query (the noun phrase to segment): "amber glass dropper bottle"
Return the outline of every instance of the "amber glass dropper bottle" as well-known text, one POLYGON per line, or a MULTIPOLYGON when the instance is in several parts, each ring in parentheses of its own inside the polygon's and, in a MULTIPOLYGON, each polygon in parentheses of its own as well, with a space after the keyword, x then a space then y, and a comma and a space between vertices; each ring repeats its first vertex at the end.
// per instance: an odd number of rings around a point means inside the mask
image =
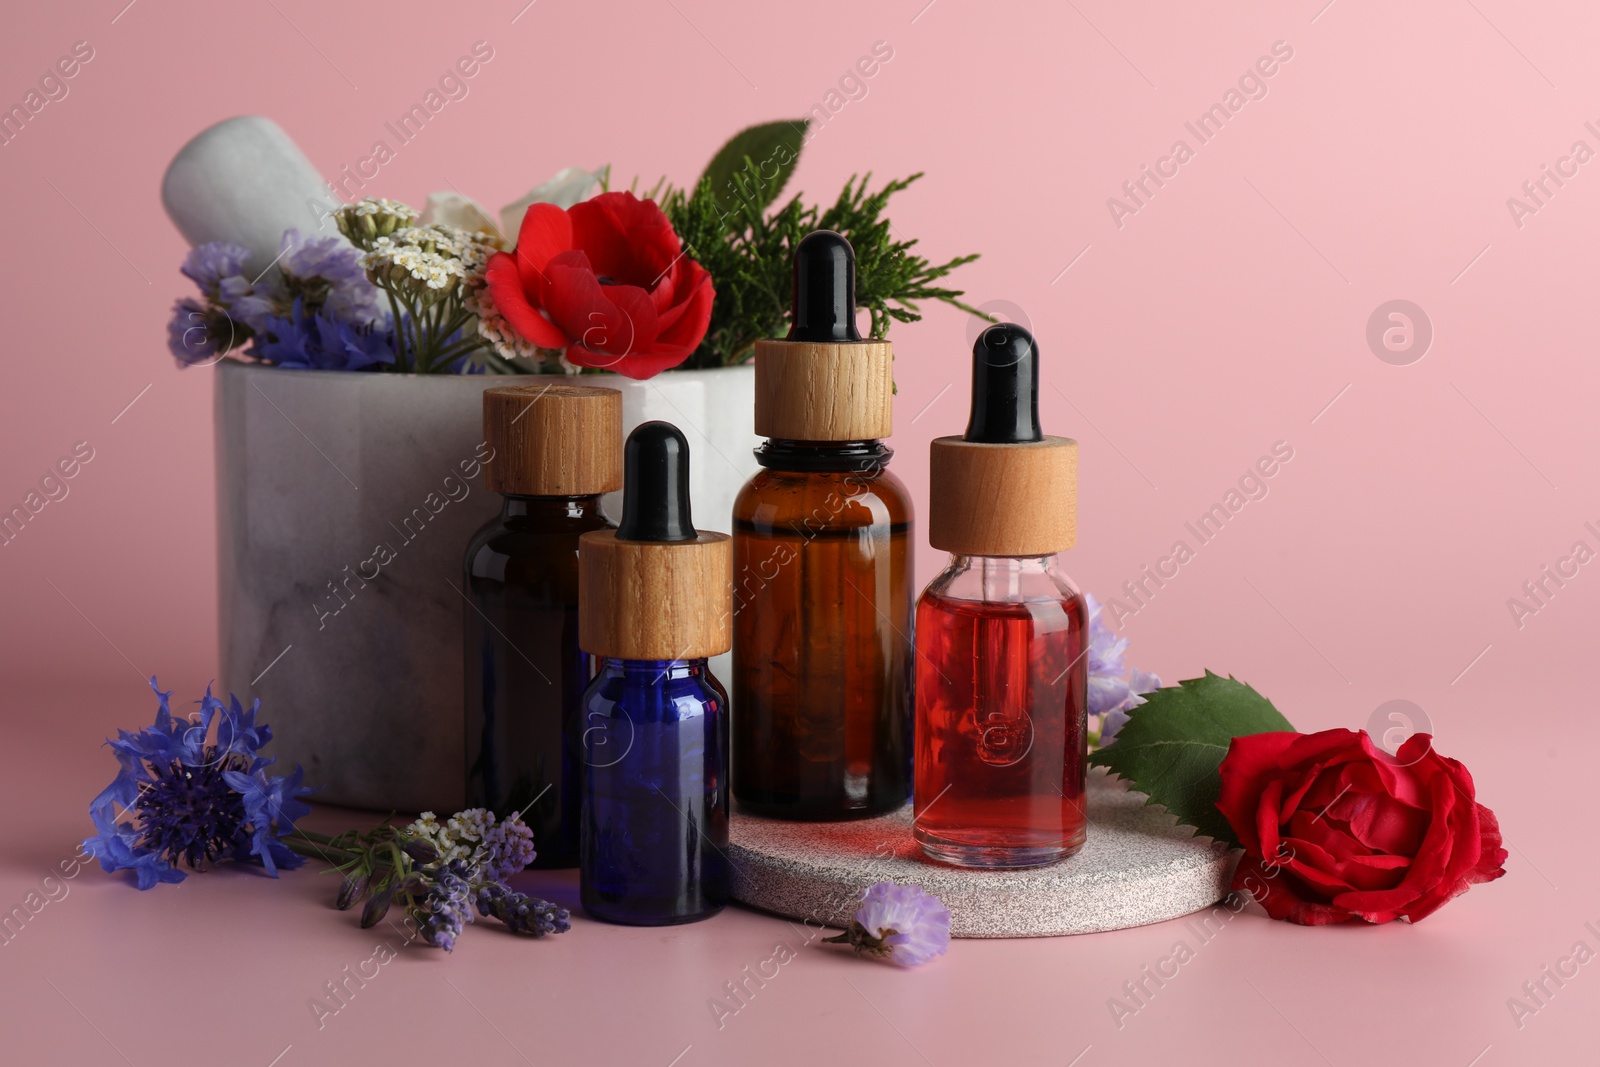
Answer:
POLYGON ((904 486, 888 470, 893 384, 889 343, 861 339, 855 322, 853 249, 842 235, 818 230, 801 241, 795 255, 792 324, 786 339, 756 342, 755 430, 768 441, 756 452, 763 469, 741 491, 734 508, 733 795, 746 811, 771 817, 817 820, 863 817, 898 810, 909 797, 911 755, 912 507, 904 486))
POLYGON ((502 512, 473 536, 465 554, 465 744, 468 805, 489 807, 501 816, 519 811, 535 833, 537 867, 570 867, 578 865, 583 751, 582 698, 593 674, 591 657, 579 648, 579 539, 585 532, 615 528, 601 509, 601 494, 622 487, 622 395, 616 390, 591 386, 497 386, 484 391, 484 434, 494 457, 485 465, 485 487, 504 496, 502 512))

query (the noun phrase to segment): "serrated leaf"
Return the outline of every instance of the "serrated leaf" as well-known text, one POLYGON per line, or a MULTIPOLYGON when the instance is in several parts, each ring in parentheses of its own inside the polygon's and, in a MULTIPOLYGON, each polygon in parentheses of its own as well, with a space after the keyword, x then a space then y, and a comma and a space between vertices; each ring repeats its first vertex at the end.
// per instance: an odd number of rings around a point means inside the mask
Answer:
POLYGON ((1109 769, 1177 817, 1180 822, 1224 843, 1236 844, 1232 830, 1216 805, 1220 792, 1219 767, 1234 737, 1266 732, 1291 731, 1295 728, 1268 700, 1245 683, 1207 671, 1203 678, 1186 680, 1146 695, 1144 703, 1130 712, 1114 743, 1091 754, 1090 763, 1109 769))
POLYGON ((748 201, 762 211, 779 195, 796 166, 810 119, 785 120, 752 126, 734 135, 715 155, 701 175, 701 182, 710 181, 710 191, 725 209, 736 196, 748 201))

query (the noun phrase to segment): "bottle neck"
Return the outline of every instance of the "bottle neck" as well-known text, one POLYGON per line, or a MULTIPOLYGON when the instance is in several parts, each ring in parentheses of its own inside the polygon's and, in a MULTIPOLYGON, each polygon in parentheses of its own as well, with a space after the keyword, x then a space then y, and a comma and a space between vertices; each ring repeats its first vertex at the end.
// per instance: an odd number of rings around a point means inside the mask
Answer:
POLYGON ((503 498, 502 517, 529 517, 541 519, 568 519, 603 518, 599 494, 554 497, 513 495, 507 493, 503 498))
POLYGON ((815 442, 772 438, 755 450, 755 456, 762 467, 774 470, 798 472, 846 472, 875 473, 885 468, 894 452, 879 439, 836 442, 815 442))
POLYGON ((650 660, 630 660, 614 657, 602 657, 600 661, 600 673, 646 681, 659 681, 685 679, 705 675, 709 669, 707 658, 650 660))
POLYGON ((1065 591, 1076 591, 1069 578, 1057 568, 1058 556, 1008 557, 952 554, 951 563, 935 583, 940 589, 958 598, 997 603, 1015 603, 1041 598, 1054 599, 1065 591))
POLYGON ((949 569, 975 570, 987 573, 1045 574, 1054 572, 1060 553, 1041 556, 1014 557, 1008 556, 988 556, 951 553, 949 569))

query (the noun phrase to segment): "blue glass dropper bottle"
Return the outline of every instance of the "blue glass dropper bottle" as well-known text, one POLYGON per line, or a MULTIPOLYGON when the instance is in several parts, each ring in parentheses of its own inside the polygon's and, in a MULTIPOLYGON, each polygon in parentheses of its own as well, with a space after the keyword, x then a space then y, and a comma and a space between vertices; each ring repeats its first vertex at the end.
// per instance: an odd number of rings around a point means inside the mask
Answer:
POLYGON ((728 834, 728 699, 722 684, 709 672, 707 658, 728 650, 731 643, 731 556, 728 536, 695 530, 689 506, 689 450, 683 434, 668 422, 648 422, 636 428, 626 442, 623 513, 618 529, 588 532, 580 541, 580 647, 601 658, 600 669, 585 694, 583 748, 586 765, 580 859, 581 900, 588 914, 604 921, 632 925, 668 925, 702 920, 721 910, 729 897, 728 834))

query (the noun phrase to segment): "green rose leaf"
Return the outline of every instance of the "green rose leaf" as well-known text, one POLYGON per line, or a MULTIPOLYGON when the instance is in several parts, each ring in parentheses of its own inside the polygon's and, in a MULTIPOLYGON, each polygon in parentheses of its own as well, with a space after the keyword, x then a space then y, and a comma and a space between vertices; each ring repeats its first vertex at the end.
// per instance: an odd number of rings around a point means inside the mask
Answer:
POLYGON ((779 121, 752 126, 736 134, 717 152, 701 176, 701 182, 710 181, 710 191, 725 209, 737 197, 751 201, 757 209, 764 209, 779 195, 796 166, 809 124, 809 119, 779 121))
POLYGON ((1207 671, 1203 678, 1189 679, 1146 695, 1145 703, 1129 712, 1129 718, 1112 744, 1091 754, 1090 763, 1109 769, 1177 817, 1181 823, 1195 827, 1200 833, 1234 846, 1233 830, 1216 806, 1220 793, 1219 767, 1233 737, 1266 732, 1291 731, 1295 728, 1269 701, 1245 683, 1207 671))

